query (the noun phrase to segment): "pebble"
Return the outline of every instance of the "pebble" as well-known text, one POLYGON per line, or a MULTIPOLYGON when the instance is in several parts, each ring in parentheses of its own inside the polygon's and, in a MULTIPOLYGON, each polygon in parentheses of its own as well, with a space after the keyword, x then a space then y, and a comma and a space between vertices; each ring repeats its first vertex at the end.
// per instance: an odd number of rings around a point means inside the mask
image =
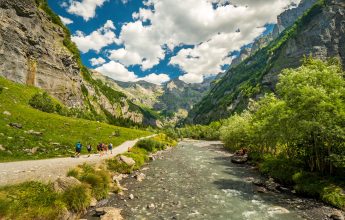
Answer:
POLYGON ((129 199, 133 200, 134 199, 134 195, 132 194, 130 194, 129 197, 129 199))

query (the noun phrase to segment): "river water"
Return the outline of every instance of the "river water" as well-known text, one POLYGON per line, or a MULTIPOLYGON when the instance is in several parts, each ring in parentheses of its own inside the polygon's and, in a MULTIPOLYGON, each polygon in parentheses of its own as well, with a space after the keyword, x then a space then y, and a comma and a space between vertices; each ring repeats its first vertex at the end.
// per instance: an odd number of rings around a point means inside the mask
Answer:
MULTIPOLYGON (((163 153, 162 158, 151 162, 142 172, 147 176, 141 183, 130 177, 122 181, 123 186, 129 189, 122 195, 115 195, 102 206, 112 206, 122 209, 122 214, 125 219, 183 219, 240 220, 251 219, 255 220, 268 219, 286 220, 295 219, 320 219, 311 209, 319 210, 313 201, 313 208, 308 207, 308 201, 289 194, 269 193, 264 194, 256 192, 256 187, 251 180, 261 178, 255 170, 245 165, 235 165, 230 162, 229 154, 223 151, 219 142, 195 142, 180 142, 179 146, 163 153), (130 194, 134 194, 134 199, 129 199, 130 194), (309 215, 304 211, 309 208, 309 215), (149 208, 152 203, 154 207, 149 208)), ((87 219, 94 219, 90 215, 87 219)))

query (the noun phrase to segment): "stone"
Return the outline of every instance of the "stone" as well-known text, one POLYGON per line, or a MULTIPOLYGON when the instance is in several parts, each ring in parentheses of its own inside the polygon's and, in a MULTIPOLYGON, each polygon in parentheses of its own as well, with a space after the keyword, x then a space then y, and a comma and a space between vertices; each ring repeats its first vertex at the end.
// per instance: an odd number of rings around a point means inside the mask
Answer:
POLYGON ((256 190, 256 192, 261 193, 267 193, 267 189, 263 187, 257 187, 256 190))
POLYGON ((119 157, 121 161, 125 163, 129 166, 131 166, 135 165, 135 163, 134 159, 131 158, 123 155, 119 155, 121 156, 119 157))
POLYGON ((151 155, 150 157, 149 155, 149 160, 152 161, 156 160, 155 159, 155 157, 151 155))
POLYGON ((140 182, 144 180, 146 176, 146 175, 142 173, 138 173, 140 174, 137 174, 133 177, 137 178, 135 179, 140 182))
POLYGON ((39 147, 35 147, 33 148, 29 151, 33 154, 34 154, 38 151, 39 147))
POLYGON ((9 116, 11 116, 11 113, 8 111, 4 111, 3 114, 9 116))
POLYGON ((237 164, 243 164, 247 162, 248 160, 248 156, 246 155, 240 156, 236 155, 232 155, 234 156, 231 156, 231 162, 237 164))
POLYGON ((335 211, 333 211, 330 216, 331 219, 334 220, 344 220, 344 216, 341 211, 337 210, 335 211))
POLYGON ((12 128, 22 129, 23 126, 19 123, 9 123, 9 126, 14 127, 12 128))
POLYGON ((134 199, 134 195, 132 194, 130 194, 129 197, 129 199, 133 200, 134 199))
POLYGON ((155 209, 155 205, 152 203, 146 206, 148 207, 146 208, 151 209, 155 209))
POLYGON ((54 182, 53 187, 55 191, 60 193, 63 192, 70 187, 72 187, 81 184, 81 182, 77 179, 73 177, 60 177, 54 182))
POLYGON ((4 151, 7 150, 3 147, 4 146, 0 144, 0 151, 4 151))
POLYGON ((121 209, 119 209, 111 207, 100 207, 102 208, 97 208, 95 211, 95 215, 100 217, 101 220, 123 220, 123 217, 121 215, 121 209))
POLYGON ((92 207, 96 207, 98 201, 93 197, 92 196, 90 203, 90 205, 88 206, 92 207))
POLYGON ((28 130, 30 131, 25 131, 25 133, 34 135, 39 136, 43 135, 43 133, 41 132, 36 131, 32 130, 28 130))
POLYGON ((268 208, 268 213, 273 214, 286 214, 290 212, 290 211, 285 208, 279 206, 276 206, 268 208))

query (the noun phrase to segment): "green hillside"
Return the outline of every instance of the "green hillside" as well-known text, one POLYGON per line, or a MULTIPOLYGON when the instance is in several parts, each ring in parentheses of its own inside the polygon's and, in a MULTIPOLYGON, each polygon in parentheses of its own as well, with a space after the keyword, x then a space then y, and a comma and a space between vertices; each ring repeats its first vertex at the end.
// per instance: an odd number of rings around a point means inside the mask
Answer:
POLYGON ((40 159, 44 158, 69 156, 74 152, 73 146, 76 141, 80 141, 85 145, 90 142, 94 146, 101 141, 107 143, 111 142, 114 146, 118 145, 127 140, 149 135, 150 132, 113 126, 108 124, 81 119, 66 117, 53 113, 46 113, 33 108, 28 104, 30 99, 37 93, 43 93, 40 89, 19 84, 12 82, 0 77, 0 146, 0 161, 6 161, 32 159, 40 159), (15 125, 10 126, 11 123, 18 123, 20 128, 16 128, 15 125), (113 135, 117 133, 121 134, 119 136, 113 135))

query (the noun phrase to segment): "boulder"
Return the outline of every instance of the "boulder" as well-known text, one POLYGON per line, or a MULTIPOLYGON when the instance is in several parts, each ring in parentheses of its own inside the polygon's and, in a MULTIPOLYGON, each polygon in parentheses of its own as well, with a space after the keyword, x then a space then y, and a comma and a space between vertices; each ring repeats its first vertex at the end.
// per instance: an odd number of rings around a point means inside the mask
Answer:
POLYGON ((242 156, 235 155, 231 156, 231 162, 237 164, 243 164, 247 162, 248 160, 248 155, 246 154, 242 156))
POLYGON ((119 155, 121 156, 119 157, 121 161, 125 163, 129 166, 131 166, 135 165, 135 163, 134 159, 131 158, 123 155, 119 155))
POLYGON ((334 220, 344 220, 344 216, 341 211, 336 210, 335 212, 334 210, 330 216, 331 219, 334 220))
POLYGON ((90 203, 90 205, 88 206, 92 207, 96 207, 98 201, 93 197, 92 196, 90 203))
POLYGON ((19 123, 9 123, 9 126, 14 127, 12 128, 22 129, 23 126, 19 123))
POLYGON ((119 209, 111 207, 101 207, 103 208, 98 208, 94 211, 96 211, 96 214, 98 217, 99 215, 101 220, 123 220, 123 217, 121 215, 121 209, 119 209))
POLYGON ((144 180, 146 176, 146 175, 142 173, 138 173, 140 174, 137 174, 133 177, 137 178, 135 179, 140 182, 144 180))
POLYGON ((77 179, 73 177, 60 177, 55 181, 53 185, 56 192, 63 192, 70 187, 75 186, 81 184, 81 182, 77 179))
POLYGON ((285 214, 290 213, 288 212, 290 211, 285 208, 278 206, 275 206, 268 208, 268 213, 273 214, 285 214))

